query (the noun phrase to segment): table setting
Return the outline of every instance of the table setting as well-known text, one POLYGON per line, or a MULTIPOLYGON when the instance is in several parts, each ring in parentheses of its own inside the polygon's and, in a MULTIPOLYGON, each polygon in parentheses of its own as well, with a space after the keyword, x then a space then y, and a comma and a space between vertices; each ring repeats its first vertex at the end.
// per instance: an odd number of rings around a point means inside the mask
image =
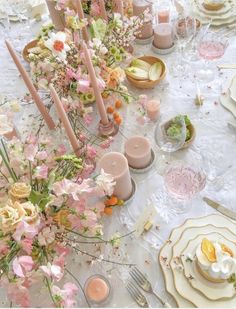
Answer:
POLYGON ((235 201, 236 179, 236 4, 235 0, 91 0, 9 0, 0 3, 0 190, 0 283, 1 307, 48 307, 69 308, 74 307, 153 308, 236 308, 236 210, 235 201))

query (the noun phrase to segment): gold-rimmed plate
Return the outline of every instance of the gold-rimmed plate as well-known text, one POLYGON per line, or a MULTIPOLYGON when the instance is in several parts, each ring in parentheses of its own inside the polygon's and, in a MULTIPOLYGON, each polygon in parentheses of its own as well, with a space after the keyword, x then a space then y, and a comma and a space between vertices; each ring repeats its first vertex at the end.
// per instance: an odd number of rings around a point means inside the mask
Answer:
MULTIPOLYGON (((204 295, 201 294, 191 286, 189 280, 192 280, 192 277, 186 279, 183 269, 183 265, 181 269, 182 262, 180 263, 181 259, 180 255, 184 245, 188 240, 193 238, 201 234, 206 234, 219 231, 219 226, 208 225, 200 227, 191 227, 184 230, 181 235, 178 242, 172 247, 173 255, 170 264, 173 274, 173 279, 175 288, 180 295, 187 300, 192 302, 196 307, 200 307, 221 308, 226 306, 230 308, 236 308, 236 297, 228 300, 219 300, 215 301, 207 299, 204 295)), ((233 222, 229 228, 229 223, 227 223, 228 229, 223 227, 222 232, 228 235, 231 233, 231 237, 235 237, 234 233, 236 233, 236 226, 233 222), (230 231, 232 228, 232 234, 230 231)))
POLYGON ((211 241, 216 241, 224 244, 227 246, 236 254, 236 243, 233 241, 236 239, 236 235, 225 229, 217 228, 220 232, 200 235, 189 241, 187 245, 181 252, 181 258, 182 264, 184 268, 184 273, 186 278, 194 278, 188 281, 192 286, 192 287, 201 293, 207 298, 211 300, 221 300, 229 299, 235 296, 236 291, 232 283, 229 283, 226 279, 224 282, 218 283, 211 282, 204 278, 200 273, 198 268, 196 259, 195 254, 198 246, 205 237, 211 241), (190 255, 194 259, 189 258, 190 255))
POLYGON ((178 293, 175 287, 173 277, 173 273, 170 267, 170 262, 172 258, 172 249, 174 245, 179 239, 182 233, 186 228, 191 227, 200 227, 208 224, 213 221, 215 226, 222 227, 228 226, 228 228, 236 228, 235 222, 221 215, 214 213, 214 214, 202 217, 190 219, 187 219, 182 225, 177 227, 178 228, 173 229, 168 239, 160 250, 159 255, 159 261, 162 271, 164 279, 167 292, 173 297, 176 302, 178 307, 185 308, 195 307, 191 301, 187 300, 178 293))

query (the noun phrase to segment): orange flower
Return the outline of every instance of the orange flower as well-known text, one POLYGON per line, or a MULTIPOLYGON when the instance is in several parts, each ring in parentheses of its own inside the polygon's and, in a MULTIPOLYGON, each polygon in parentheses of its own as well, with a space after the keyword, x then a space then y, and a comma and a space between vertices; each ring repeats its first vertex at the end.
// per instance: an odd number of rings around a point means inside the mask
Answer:
POLYGON ((105 203, 106 206, 113 206, 117 205, 118 201, 118 198, 116 196, 112 196, 112 197, 106 200, 105 203))
POLYGON ((115 120, 116 124, 119 125, 122 123, 122 119, 120 117, 116 117, 115 120))
POLYGON ((113 119, 119 118, 120 117, 119 113, 115 112, 113 114, 113 119))
POLYGON ((67 228, 71 228, 71 224, 68 219, 68 215, 70 214, 69 210, 65 209, 62 209, 53 216, 53 220, 60 226, 63 226, 67 228))
POLYGON ((114 112, 114 108, 112 106, 108 106, 107 109, 107 113, 113 114, 112 113, 114 112))
POLYGON ((123 103, 119 100, 118 99, 115 103, 115 107, 118 109, 121 108, 122 104, 123 103))
POLYGON ((108 88, 110 88, 114 89, 118 86, 120 82, 124 77, 124 71, 120 68, 114 68, 116 69, 112 69, 108 70, 109 75, 107 77, 107 84, 108 88))
POLYGON ((105 214, 110 216, 110 214, 111 216, 113 211, 111 207, 105 207, 104 212, 105 214))

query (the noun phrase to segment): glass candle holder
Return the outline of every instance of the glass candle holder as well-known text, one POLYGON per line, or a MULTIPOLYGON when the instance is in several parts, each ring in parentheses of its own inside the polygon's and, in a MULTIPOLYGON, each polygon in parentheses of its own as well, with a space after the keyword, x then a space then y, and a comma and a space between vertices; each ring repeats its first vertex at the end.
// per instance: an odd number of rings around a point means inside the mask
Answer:
POLYGON ((156 23, 169 23, 170 19, 170 5, 169 0, 163 0, 159 1, 156 7, 156 23))
POLYGON ((84 289, 85 294, 89 302, 92 306, 103 307, 104 304, 107 303, 110 298, 111 294, 111 286, 108 280, 103 276, 98 274, 99 275, 94 275, 88 278, 85 284, 84 289))

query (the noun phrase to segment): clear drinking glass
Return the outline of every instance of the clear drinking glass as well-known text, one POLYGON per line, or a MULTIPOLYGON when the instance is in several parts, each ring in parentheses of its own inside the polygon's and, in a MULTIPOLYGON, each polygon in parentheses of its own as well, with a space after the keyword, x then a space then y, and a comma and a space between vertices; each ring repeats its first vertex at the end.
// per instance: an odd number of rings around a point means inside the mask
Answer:
POLYGON ((206 82, 210 82, 214 80, 215 79, 217 75, 214 69, 210 64, 210 60, 211 61, 218 59, 219 59, 223 56, 228 45, 228 40, 225 36, 219 35, 220 34, 209 30, 200 37, 197 43, 197 49, 199 56, 205 60, 205 65, 200 68, 197 73, 198 78, 206 82))

